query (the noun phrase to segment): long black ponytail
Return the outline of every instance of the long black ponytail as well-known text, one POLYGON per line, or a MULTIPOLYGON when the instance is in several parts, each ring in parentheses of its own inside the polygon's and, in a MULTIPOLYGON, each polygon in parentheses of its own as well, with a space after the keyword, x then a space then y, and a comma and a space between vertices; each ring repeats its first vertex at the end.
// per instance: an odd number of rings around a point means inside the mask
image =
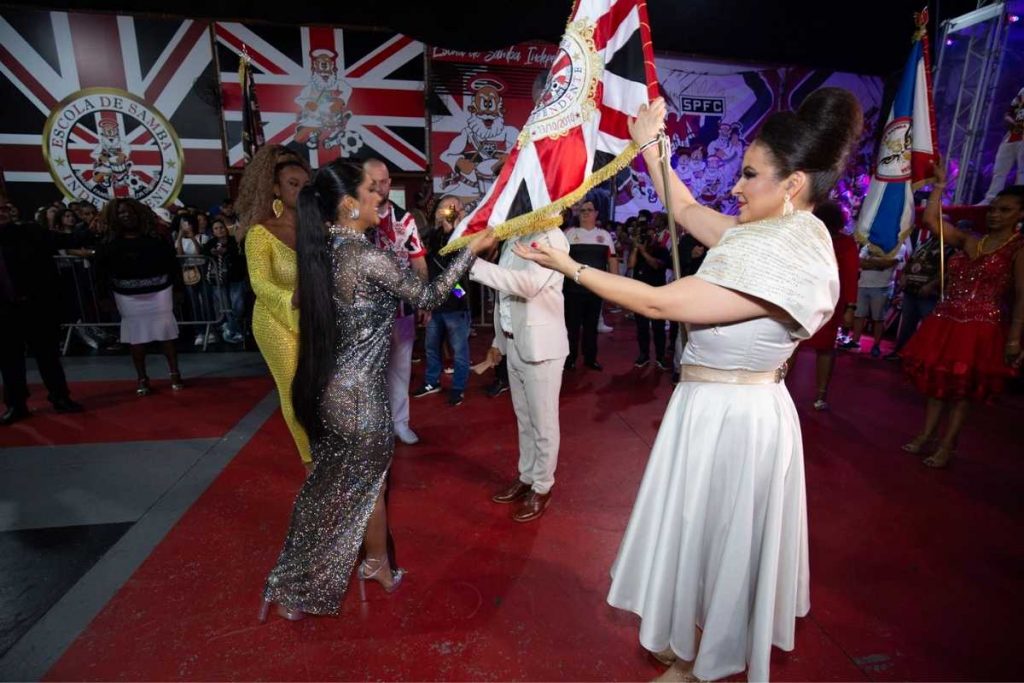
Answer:
POLYGON ((344 196, 357 197, 357 189, 363 180, 362 166, 338 160, 319 169, 308 184, 300 191, 297 204, 297 229, 296 246, 298 269, 297 285, 299 306, 299 349, 296 373, 292 385, 292 401, 295 415, 310 437, 316 437, 321 431, 319 413, 321 397, 334 370, 336 329, 333 305, 334 281, 332 270, 328 224, 336 222, 338 206, 344 196))

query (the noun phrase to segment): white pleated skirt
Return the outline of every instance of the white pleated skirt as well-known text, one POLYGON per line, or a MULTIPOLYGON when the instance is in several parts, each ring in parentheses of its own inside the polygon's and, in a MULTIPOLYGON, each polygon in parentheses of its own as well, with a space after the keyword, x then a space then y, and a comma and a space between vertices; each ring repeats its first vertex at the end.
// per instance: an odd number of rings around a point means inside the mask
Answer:
POLYGON ((146 294, 127 295, 114 293, 115 302, 121 318, 120 342, 130 344, 142 344, 154 341, 176 340, 179 335, 178 325, 173 312, 173 287, 168 287, 160 291, 146 294))
POLYGON ((810 609, 807 516, 801 433, 796 410, 784 384, 746 386, 683 382, 674 391, 650 457, 617 558, 613 565, 608 603, 641 616, 640 642, 648 651, 659 652, 671 648, 680 659, 694 662, 694 675, 703 680, 715 680, 746 670, 749 681, 768 681, 771 645, 787 650, 794 648, 795 617, 806 615, 810 609), (703 629, 698 652, 694 627, 703 629))

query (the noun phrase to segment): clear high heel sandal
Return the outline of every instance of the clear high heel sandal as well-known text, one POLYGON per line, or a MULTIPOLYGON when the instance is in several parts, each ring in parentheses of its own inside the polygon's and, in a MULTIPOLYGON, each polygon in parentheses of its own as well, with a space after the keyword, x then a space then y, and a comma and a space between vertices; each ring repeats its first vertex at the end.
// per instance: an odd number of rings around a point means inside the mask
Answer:
POLYGON ((406 573, 404 569, 391 569, 391 585, 385 585, 381 571, 390 565, 379 559, 366 559, 360 565, 357 572, 359 583, 361 601, 367 602, 366 585, 367 580, 373 580, 379 583, 382 589, 387 593, 393 593, 399 588, 406 573))
MULTIPOLYGON (((303 619, 306 615, 301 610, 289 608, 277 603, 277 614, 281 617, 290 621, 297 621, 303 619)), ((260 623, 264 623, 268 616, 270 607, 273 603, 263 598, 258 615, 258 619, 260 623)))

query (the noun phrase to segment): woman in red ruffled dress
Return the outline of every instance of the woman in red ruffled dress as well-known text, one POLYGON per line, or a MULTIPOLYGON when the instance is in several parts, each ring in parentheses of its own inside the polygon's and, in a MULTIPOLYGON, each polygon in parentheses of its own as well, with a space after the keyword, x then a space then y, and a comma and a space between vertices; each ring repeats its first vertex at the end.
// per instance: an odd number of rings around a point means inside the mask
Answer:
MULTIPOLYGON (((903 368, 918 388, 928 397, 924 427, 920 434, 902 447, 910 453, 925 453, 935 446, 939 424, 944 413, 950 412, 947 427, 936 448, 923 463, 938 468, 946 467, 954 454, 957 438, 966 418, 970 402, 984 400, 1001 392, 1006 379, 1014 375, 1024 359, 1021 349, 1021 337, 1024 326, 1024 239, 1020 231, 1024 216, 1024 186, 1017 185, 1004 190, 990 204, 987 217, 988 233, 979 238, 943 223, 942 228, 946 243, 962 249, 948 261, 945 298, 925 320, 903 351, 903 368), (1012 303, 1012 314, 1006 319, 1012 303)), ((922 220, 931 231, 938 234, 942 192, 945 185, 945 171, 936 166, 936 182, 922 220)))

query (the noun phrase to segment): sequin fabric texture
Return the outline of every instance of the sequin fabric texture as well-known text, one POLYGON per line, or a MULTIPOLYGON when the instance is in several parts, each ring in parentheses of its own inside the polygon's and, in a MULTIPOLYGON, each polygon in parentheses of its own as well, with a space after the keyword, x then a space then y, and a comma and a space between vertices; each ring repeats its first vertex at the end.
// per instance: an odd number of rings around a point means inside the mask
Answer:
POLYGON ((337 614, 360 550, 368 520, 381 489, 394 451, 394 436, 386 383, 386 368, 397 301, 404 300, 421 309, 434 310, 448 297, 456 282, 466 274, 474 258, 465 248, 446 271, 428 285, 400 267, 394 256, 378 249, 361 236, 343 235, 332 240, 333 295, 337 335, 334 369, 320 406, 321 430, 311 441, 314 469, 297 496, 284 548, 267 581, 264 596, 268 601, 311 614, 337 614))
POLYGON ((949 259, 947 270, 948 274, 945 299, 935 307, 935 315, 962 322, 977 321, 999 324, 1003 323, 1013 289, 1013 260, 1018 250, 1024 247, 1024 238, 1016 233, 1002 246, 990 253, 980 255, 971 260, 962 250, 949 259))
POLYGON ((254 225, 246 234, 245 249, 251 285, 256 296, 252 319, 253 335, 274 379, 279 395, 283 416, 294 440, 300 456, 305 463, 311 460, 308 438, 292 411, 291 387, 297 365, 298 347, 298 310, 292 307, 292 298, 297 279, 296 253, 261 225, 254 225))

